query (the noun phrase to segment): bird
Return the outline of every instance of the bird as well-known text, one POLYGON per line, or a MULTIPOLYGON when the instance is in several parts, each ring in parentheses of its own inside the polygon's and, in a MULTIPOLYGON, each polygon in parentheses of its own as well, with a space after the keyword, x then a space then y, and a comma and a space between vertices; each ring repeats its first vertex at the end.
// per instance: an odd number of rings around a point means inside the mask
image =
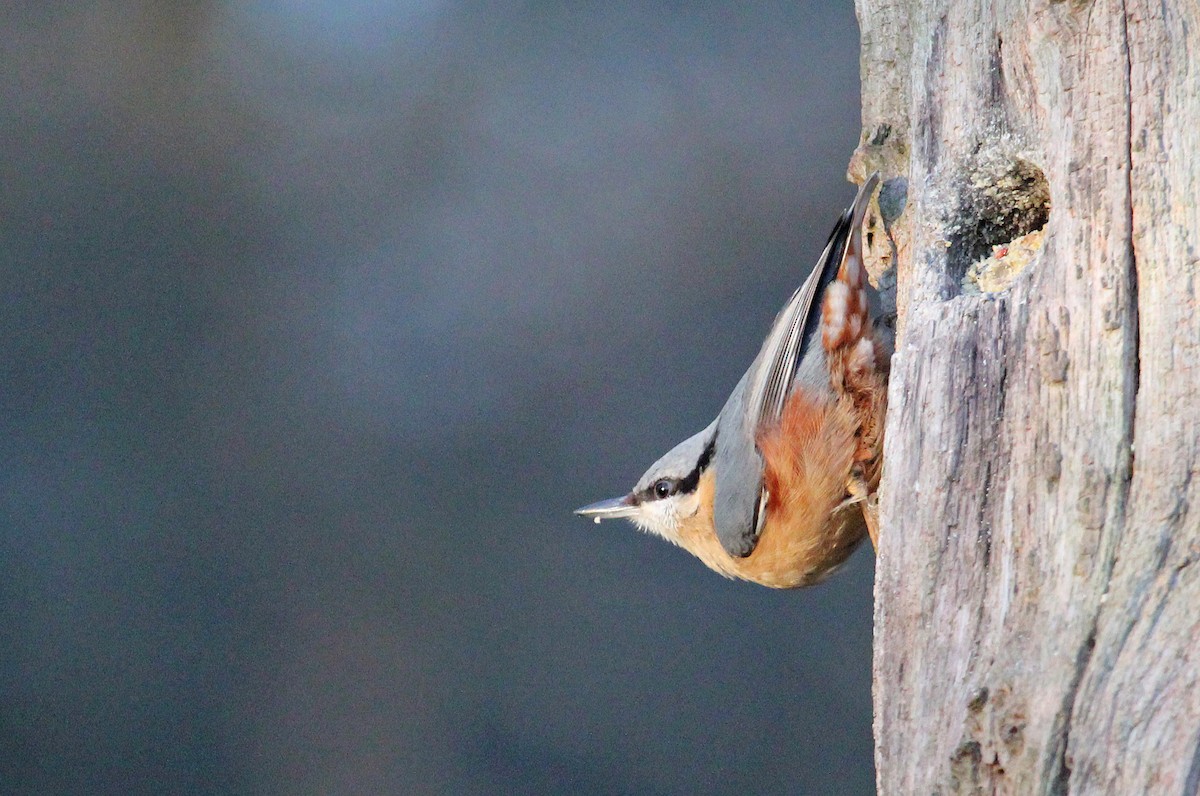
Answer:
POLYGON ((861 227, 880 177, 873 173, 861 186, 852 205, 840 216, 815 267, 777 315, 759 352, 709 426, 675 446, 650 467, 627 494, 576 509, 575 514, 596 521, 626 517, 641 529, 681 546, 721 575, 782 589, 816 585, 838 569, 868 534, 877 548, 874 514, 866 508, 877 490, 881 473, 888 375, 895 339, 877 293, 866 277, 861 227))

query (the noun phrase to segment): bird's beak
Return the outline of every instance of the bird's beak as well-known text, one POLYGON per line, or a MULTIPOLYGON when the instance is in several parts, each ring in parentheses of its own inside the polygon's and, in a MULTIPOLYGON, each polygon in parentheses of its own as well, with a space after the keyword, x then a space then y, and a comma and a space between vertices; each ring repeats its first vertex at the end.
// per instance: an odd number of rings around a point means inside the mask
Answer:
POLYGON ((592 519, 597 523, 604 519, 613 519, 633 516, 637 511, 637 507, 629 495, 622 497, 603 500, 575 510, 574 514, 592 519))

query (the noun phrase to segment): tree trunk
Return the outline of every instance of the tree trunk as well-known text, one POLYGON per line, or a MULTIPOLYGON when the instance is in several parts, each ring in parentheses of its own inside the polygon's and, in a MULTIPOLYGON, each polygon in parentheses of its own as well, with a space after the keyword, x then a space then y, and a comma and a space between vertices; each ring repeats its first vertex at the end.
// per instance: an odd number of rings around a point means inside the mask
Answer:
POLYGON ((862 36, 864 136, 850 169, 858 180, 877 168, 886 181, 871 250, 898 268, 900 337, 891 378, 875 597, 874 732, 880 794, 978 793, 1196 793, 1200 788, 1200 381, 1200 317, 1196 300, 1200 262, 1200 16, 1197 0, 857 0, 862 36))

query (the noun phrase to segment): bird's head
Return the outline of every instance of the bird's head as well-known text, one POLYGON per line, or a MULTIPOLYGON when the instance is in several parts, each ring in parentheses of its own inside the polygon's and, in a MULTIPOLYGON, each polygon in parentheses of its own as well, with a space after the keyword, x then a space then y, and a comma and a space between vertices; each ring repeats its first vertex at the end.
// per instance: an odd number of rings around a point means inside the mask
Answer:
POLYGON ((711 464, 715 448, 716 422, 709 427, 678 444, 649 468, 629 493, 621 497, 600 501, 576 510, 576 514, 599 521, 606 519, 627 518, 644 531, 656 534, 674 543, 679 544, 677 530, 681 522, 695 515, 700 508, 697 490, 701 476, 711 464))

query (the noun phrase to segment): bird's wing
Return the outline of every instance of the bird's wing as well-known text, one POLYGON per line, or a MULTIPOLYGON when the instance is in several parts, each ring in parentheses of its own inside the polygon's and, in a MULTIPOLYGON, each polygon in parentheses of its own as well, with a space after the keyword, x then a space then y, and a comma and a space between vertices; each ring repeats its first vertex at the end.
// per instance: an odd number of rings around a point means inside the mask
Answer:
POLYGON ((818 299, 835 279, 845 257, 852 233, 860 228, 871 196, 878 182, 878 175, 872 174, 859 190, 853 205, 844 212, 833 229, 820 258, 807 279, 793 295, 778 315, 748 375, 747 387, 749 392, 746 410, 755 428, 778 421, 796 375, 796 367, 811 347, 820 344, 821 303, 818 299))
POLYGON ((797 366, 814 346, 820 346, 821 297, 828 286, 836 277, 854 232, 860 229, 870 198, 879 180, 874 173, 861 187, 852 206, 843 213, 834 228, 818 262, 806 280, 795 292, 778 315, 758 355, 722 411, 718 425, 716 460, 721 464, 716 476, 714 519, 718 537, 726 551, 735 556, 743 557, 753 552, 763 522, 766 497, 762 481, 763 462, 756 446, 756 436, 760 427, 778 422, 797 375, 797 366))

